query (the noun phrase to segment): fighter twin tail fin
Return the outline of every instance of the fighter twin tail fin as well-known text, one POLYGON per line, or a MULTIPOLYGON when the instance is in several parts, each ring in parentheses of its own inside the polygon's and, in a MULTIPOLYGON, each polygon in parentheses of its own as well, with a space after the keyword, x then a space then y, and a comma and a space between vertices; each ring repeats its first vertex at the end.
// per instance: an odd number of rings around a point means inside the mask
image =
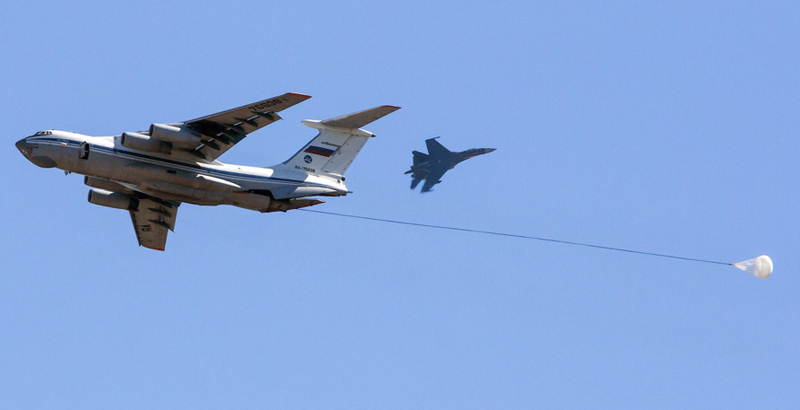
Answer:
POLYGON ((301 122, 305 125, 319 130, 319 134, 288 160, 278 166, 282 167, 317 174, 324 174, 343 175, 370 137, 375 135, 360 128, 399 109, 399 107, 389 106, 380 106, 374 108, 322 121, 314 120, 306 120, 301 122))

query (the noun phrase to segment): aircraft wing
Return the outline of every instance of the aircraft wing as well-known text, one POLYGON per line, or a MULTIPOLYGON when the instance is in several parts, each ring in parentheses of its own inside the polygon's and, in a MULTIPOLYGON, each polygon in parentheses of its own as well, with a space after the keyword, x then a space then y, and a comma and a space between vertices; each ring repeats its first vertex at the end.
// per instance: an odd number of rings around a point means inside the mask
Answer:
POLYGON ((440 180, 447 171, 448 169, 441 167, 432 167, 429 172, 422 187, 421 192, 429 192, 435 184, 437 184, 442 181, 440 180))
POLYGON ((167 238, 168 231, 174 230, 178 204, 165 201, 154 198, 145 197, 139 199, 138 210, 130 210, 131 217, 139 245, 147 248, 164 251, 167 238))
POLYGON ((202 143, 190 150, 192 154, 208 161, 213 161, 249 134, 282 118, 276 113, 310 98, 310 96, 296 93, 287 93, 282 95, 218 113, 195 119, 181 123, 200 135, 202 139, 202 143))

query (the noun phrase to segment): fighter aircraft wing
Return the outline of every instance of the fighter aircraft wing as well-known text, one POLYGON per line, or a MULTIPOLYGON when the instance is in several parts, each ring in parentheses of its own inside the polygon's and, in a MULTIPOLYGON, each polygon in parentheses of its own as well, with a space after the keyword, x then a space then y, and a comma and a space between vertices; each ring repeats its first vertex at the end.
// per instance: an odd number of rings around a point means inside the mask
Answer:
POLYGON ((185 126, 201 136, 202 143, 190 150, 195 156, 208 161, 213 161, 249 134, 282 118, 276 113, 310 98, 310 96, 296 93, 287 93, 282 95, 218 113, 184 122, 185 126))
POLYGON ((130 211, 131 217, 139 245, 148 248, 163 251, 165 248, 168 232, 174 228, 178 206, 180 204, 159 200, 160 199, 146 197, 139 199, 138 209, 130 211))
POLYGON ((429 192, 435 184, 437 184, 442 181, 440 180, 447 171, 448 169, 441 167, 432 167, 429 172, 422 187, 421 192, 429 192))

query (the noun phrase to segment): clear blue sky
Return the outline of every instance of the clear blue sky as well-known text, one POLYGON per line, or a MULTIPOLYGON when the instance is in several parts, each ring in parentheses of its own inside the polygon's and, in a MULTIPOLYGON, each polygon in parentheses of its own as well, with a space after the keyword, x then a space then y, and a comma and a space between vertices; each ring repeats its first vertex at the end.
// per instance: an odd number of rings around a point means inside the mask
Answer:
POLYGON ((800 401, 798 165, 800 122, 800 4, 794 2, 466 2, 108 2, 39 1, 6 3, 2 10, 0 74, 5 174, 0 273, 0 409, 236 409, 795 408, 800 401), (283 161, 315 135, 299 121, 327 118, 387 103, 404 108, 366 128, 376 133, 347 173, 351 196, 329 199, 319 210, 545 237, 730 262, 768 254, 776 261, 773 276, 762 281, 734 268, 515 239, 383 224, 301 212, 263 214, 231 207, 182 206, 165 253, 139 248, 126 212, 88 204, 82 177, 34 167, 14 147, 14 142, 41 129, 63 129, 95 136, 145 129, 152 123, 187 120, 291 91, 315 97, 280 114, 285 120, 256 132, 220 159, 225 162, 267 166, 283 161), (452 150, 492 146, 498 151, 458 165, 430 195, 409 190, 411 153, 433 135, 452 150))

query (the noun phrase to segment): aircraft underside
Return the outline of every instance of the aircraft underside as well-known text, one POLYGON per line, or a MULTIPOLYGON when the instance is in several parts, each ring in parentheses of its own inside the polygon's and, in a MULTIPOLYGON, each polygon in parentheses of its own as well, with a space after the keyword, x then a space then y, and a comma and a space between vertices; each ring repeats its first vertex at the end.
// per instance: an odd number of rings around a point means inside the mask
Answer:
POLYGON ((45 168, 56 168, 85 176, 85 184, 93 188, 88 197, 90 203, 130 211, 139 245, 163 251, 168 231, 174 230, 178 206, 183 203, 209 206, 230 205, 262 212, 286 211, 321 204, 320 196, 343 196, 347 194, 343 175, 368 139, 375 135, 359 128, 398 109, 392 106, 382 106, 322 121, 306 120, 302 124, 318 130, 318 135, 286 162, 266 168, 223 164, 215 159, 249 134, 282 118, 276 113, 311 97, 301 94, 287 93, 280 96, 185 122, 170 124, 151 124, 149 131, 125 132, 119 136, 93 137, 56 130, 42 131, 16 142, 16 146, 24 156, 36 165, 45 168))

